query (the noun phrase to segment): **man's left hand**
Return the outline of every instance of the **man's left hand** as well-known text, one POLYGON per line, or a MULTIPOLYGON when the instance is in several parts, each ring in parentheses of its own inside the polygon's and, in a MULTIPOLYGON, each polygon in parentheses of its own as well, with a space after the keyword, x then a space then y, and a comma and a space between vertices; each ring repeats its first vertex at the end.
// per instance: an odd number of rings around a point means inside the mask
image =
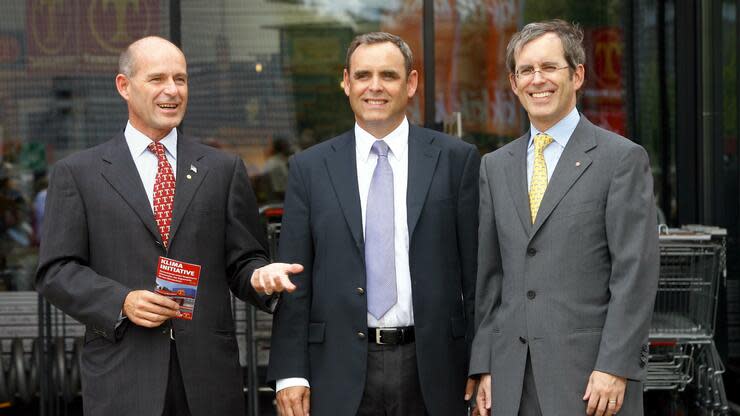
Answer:
POLYGON ((598 371, 593 371, 590 377, 583 400, 588 401, 586 410, 586 414, 590 416, 610 416, 618 413, 622 406, 627 382, 625 378, 598 371))
POLYGON ((254 289, 259 293, 263 293, 270 295, 274 292, 280 292, 284 291, 291 292, 295 290, 296 286, 290 281, 289 276, 293 274, 301 273, 304 269, 302 265, 298 264, 273 263, 266 266, 256 269, 251 276, 250 282, 254 289))
MULTIPOLYGON (((476 388, 478 383, 478 379, 476 378, 469 377, 466 384, 464 399, 470 405, 475 405, 475 400, 470 401, 474 396, 476 392, 476 388)), ((477 407, 473 407, 472 411, 471 416, 478 416, 479 414, 477 407)))

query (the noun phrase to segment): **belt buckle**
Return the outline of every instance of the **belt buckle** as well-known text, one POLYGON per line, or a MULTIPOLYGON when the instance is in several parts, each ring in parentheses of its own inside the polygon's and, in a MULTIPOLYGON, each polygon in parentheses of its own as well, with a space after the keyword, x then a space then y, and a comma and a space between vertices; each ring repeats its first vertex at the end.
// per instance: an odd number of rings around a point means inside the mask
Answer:
POLYGON ((375 340, 376 344, 381 345, 387 345, 387 343, 381 341, 381 334, 383 330, 384 329, 378 328, 376 330, 375 336, 375 340))

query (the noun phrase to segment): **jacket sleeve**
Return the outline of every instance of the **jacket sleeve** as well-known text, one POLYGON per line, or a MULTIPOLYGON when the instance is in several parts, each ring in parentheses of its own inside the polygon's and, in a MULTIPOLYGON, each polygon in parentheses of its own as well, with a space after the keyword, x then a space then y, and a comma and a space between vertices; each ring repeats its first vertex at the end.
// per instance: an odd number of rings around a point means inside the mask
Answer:
POLYGON ((457 207, 457 227, 458 254, 461 260, 463 297, 466 322, 466 341, 468 345, 468 355, 469 357, 475 330, 474 319, 478 238, 477 240, 478 220, 480 156, 476 147, 470 146, 466 159, 458 192, 457 207))
MULTIPOLYGON (((51 174, 45 209, 45 218, 43 226, 38 268, 35 278, 36 290, 50 302, 64 312, 85 325, 93 332, 106 338, 112 342, 116 340, 116 330, 124 300, 130 289, 120 283, 97 273, 89 267, 89 247, 86 208, 71 169, 64 161, 59 161, 51 174)), ((126 325, 120 325, 122 330, 126 325)))
POLYGON ((659 247, 657 231, 657 219, 653 191, 653 183, 647 154, 642 147, 632 146, 622 158, 613 175, 608 193, 605 214, 607 241, 611 258, 611 271, 609 286, 611 294, 595 369, 604 372, 636 380, 644 379, 646 368, 648 335, 657 288, 659 268, 659 247))
POLYGON ((251 285, 250 280, 253 271, 269 263, 267 251, 267 243, 264 228, 259 219, 256 198, 248 182, 246 170, 241 160, 236 155, 233 159, 232 177, 228 191, 225 234, 226 260, 226 270, 232 292, 239 298, 249 302, 267 312, 271 312, 272 307, 271 296, 257 294, 251 285))
POLYGON ((292 276, 291 280, 296 286, 296 290, 291 293, 284 292, 277 306, 273 322, 270 358, 267 373, 267 382, 273 382, 279 379, 299 377, 310 380, 308 357, 308 330, 311 300, 313 257, 314 250, 310 222, 310 191, 302 174, 299 160, 293 157, 291 161, 284 205, 279 252, 279 260, 288 263, 297 263, 304 266, 304 272, 292 276))
POLYGON ((482 161, 480 171, 480 193, 478 243, 478 263, 476 289, 475 316, 475 326, 476 330, 471 352, 470 375, 491 373, 492 340, 494 324, 495 311, 500 302, 503 274, 496 221, 490 184, 488 176, 490 171, 487 167, 490 162, 490 155, 485 155, 482 161))

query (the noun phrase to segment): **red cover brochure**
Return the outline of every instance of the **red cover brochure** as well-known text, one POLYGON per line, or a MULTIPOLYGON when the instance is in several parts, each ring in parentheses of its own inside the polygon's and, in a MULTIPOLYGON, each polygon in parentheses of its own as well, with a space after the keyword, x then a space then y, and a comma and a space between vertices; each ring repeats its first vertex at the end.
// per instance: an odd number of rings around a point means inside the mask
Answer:
POLYGON ((178 303, 180 306, 181 319, 192 320, 197 292, 201 266, 196 264, 191 264, 161 256, 160 255, 156 275, 156 285, 155 292, 161 295, 168 297, 178 303))

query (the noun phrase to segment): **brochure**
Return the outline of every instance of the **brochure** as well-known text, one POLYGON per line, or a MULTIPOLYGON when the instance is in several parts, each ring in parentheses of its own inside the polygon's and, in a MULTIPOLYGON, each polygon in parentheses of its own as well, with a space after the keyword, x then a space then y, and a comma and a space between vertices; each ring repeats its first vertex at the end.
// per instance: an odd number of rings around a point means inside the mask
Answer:
POLYGON ((180 305, 181 319, 192 320, 197 292, 201 266, 196 264, 191 264, 161 256, 160 255, 157 269, 156 278, 156 285, 155 292, 164 296, 168 297, 176 302, 180 305))

